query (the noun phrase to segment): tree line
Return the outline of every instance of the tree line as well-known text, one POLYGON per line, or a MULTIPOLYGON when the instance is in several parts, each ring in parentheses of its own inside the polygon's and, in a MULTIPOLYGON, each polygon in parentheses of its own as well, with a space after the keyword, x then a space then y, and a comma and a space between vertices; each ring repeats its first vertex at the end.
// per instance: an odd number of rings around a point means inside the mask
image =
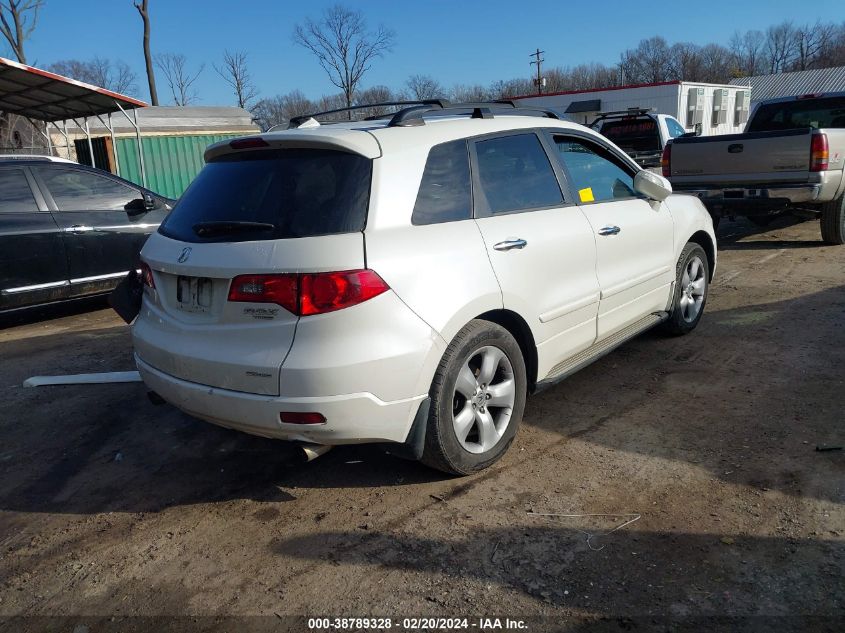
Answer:
MULTIPOLYGON (((212 63, 213 71, 230 86, 237 106, 250 110, 263 129, 285 123, 294 116, 356 105, 372 105, 357 116, 380 115, 387 109, 373 105, 393 101, 447 98, 453 101, 481 101, 537 93, 537 85, 528 77, 497 80, 488 85, 469 83, 445 87, 432 75, 414 74, 399 88, 380 85, 364 88, 364 77, 375 61, 395 48, 396 32, 383 26, 370 29, 362 12, 335 4, 315 19, 309 18, 293 28, 292 42, 313 54, 337 92, 312 101, 299 90, 260 99, 251 74, 247 52, 225 50, 219 63, 212 63)), ((670 43, 661 35, 644 39, 635 47, 621 52, 618 64, 584 63, 579 65, 544 68, 544 93, 676 80, 722 83, 737 77, 845 65, 845 24, 797 24, 786 20, 765 30, 735 31, 727 45, 684 42, 670 43)), ((142 20, 142 47, 151 104, 159 105, 157 74, 165 80, 173 104, 183 106, 198 102, 199 97, 194 85, 205 70, 205 64, 191 64, 184 54, 176 52, 152 53, 149 0, 130 0, 142 20)), ((138 77, 125 62, 97 57, 91 60, 64 59, 46 67, 54 72, 129 95, 138 95, 138 77)), ((31 38, 46 0, 0 0, 0 32, 19 61, 26 64, 25 42, 31 38)), ((351 118, 347 112, 335 118, 351 118)))

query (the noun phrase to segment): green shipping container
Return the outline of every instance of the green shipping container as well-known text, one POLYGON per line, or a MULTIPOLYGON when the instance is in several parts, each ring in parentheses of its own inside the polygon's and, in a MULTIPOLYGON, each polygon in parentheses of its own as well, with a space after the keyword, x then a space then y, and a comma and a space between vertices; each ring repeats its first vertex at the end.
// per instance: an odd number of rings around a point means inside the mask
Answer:
MULTIPOLYGON (((157 193, 174 199, 180 197, 190 183, 204 165, 203 155, 207 146, 222 140, 240 136, 244 134, 200 134, 196 135, 152 136, 141 136, 147 182, 147 188, 157 193)), ((116 139, 116 151, 119 164, 119 176, 143 186, 138 160, 137 143, 135 136, 116 139)))

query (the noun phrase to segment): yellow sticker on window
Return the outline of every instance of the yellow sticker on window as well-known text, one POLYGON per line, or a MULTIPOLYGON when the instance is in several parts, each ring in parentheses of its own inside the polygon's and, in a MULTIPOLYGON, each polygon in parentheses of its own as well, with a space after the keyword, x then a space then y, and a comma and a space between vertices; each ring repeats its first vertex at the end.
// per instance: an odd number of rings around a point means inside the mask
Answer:
POLYGON ((590 202, 594 201, 594 197, 591 187, 582 189, 578 191, 581 202, 590 202))

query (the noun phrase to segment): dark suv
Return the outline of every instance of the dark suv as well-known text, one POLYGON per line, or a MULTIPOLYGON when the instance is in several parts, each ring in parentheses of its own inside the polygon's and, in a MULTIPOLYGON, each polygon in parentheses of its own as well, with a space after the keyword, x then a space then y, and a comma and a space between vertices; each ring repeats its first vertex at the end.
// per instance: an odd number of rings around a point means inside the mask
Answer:
POLYGON ((139 267, 139 251, 149 235, 155 231, 173 205, 172 201, 104 171, 50 157, 22 157, 0 156, 0 312, 8 310, 106 292, 112 289, 128 270, 139 267))

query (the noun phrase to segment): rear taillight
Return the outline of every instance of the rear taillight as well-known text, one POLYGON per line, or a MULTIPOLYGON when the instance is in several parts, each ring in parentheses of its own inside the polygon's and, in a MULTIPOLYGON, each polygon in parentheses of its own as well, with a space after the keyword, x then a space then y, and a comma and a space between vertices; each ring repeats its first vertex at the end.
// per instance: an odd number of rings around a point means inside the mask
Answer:
POLYGON ((812 136, 811 145, 810 171, 815 172, 824 171, 829 168, 829 147, 827 134, 821 133, 817 133, 812 136))
POLYGON ((292 273, 269 275, 244 275, 236 277, 232 282, 228 300, 234 302, 274 303, 299 316, 309 316, 338 310, 364 302, 385 292, 389 287, 376 272, 367 269, 349 271, 317 273, 292 273))
POLYGON ((661 160, 662 176, 668 178, 671 174, 671 152, 672 144, 668 142, 662 153, 661 160))
POLYGON ((280 274, 276 275, 242 275, 233 279, 227 300, 235 302, 276 303, 290 312, 298 314, 298 283, 296 274, 280 274))
POLYGON ((155 283, 153 275, 151 269, 147 263, 141 262, 140 268, 141 272, 141 276, 143 285, 151 289, 155 289, 155 283))
POLYGON ((338 310, 364 302, 386 291, 389 287, 378 274, 370 269, 350 271, 309 274, 301 274, 299 280, 300 314, 304 316, 324 313, 338 310))

